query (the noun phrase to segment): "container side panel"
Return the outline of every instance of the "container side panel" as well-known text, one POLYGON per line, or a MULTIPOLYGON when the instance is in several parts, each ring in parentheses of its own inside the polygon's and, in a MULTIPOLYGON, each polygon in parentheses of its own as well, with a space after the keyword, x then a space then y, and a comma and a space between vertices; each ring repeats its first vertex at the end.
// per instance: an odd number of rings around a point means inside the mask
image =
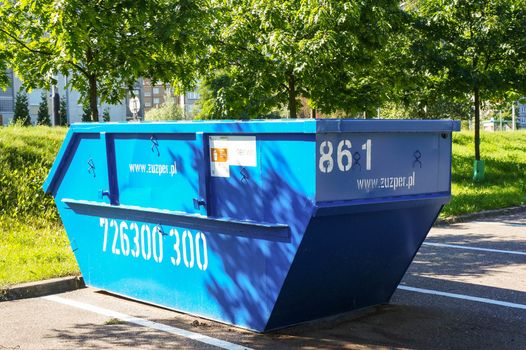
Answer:
POLYGON ((429 230, 441 208, 439 205, 421 205, 417 207, 358 213, 354 214, 317 217, 313 219, 302 242, 268 324, 266 330, 274 329, 309 320, 337 314, 377 304, 388 302, 390 298, 429 230))
POLYGON ((389 197, 444 192, 449 192, 449 171, 447 157, 450 157, 451 143, 450 133, 430 133, 326 133, 317 135, 317 159, 316 163, 317 201, 330 201, 389 197))
MULTIPOLYGON (((216 215, 238 219, 236 225, 230 224, 232 230, 226 230, 224 221, 214 220, 213 216, 174 216, 172 223, 168 211, 154 211, 146 208, 181 210, 192 213, 193 207, 188 207, 186 199, 198 194, 199 173, 195 170, 203 168, 194 159, 206 159, 195 146, 195 136, 157 136, 158 154, 149 136, 139 135, 122 136, 114 134, 116 165, 120 199, 120 204, 105 209, 95 203, 78 204, 79 208, 67 207, 60 201, 64 198, 84 199, 83 195, 56 197, 62 205, 60 212, 81 270, 87 284, 113 292, 205 317, 260 331, 264 329, 312 214, 314 205, 315 173, 313 168, 315 141, 314 135, 259 135, 235 140, 257 142, 256 166, 246 165, 253 161, 250 154, 237 163, 229 165, 230 176, 225 183, 222 178, 206 177, 209 182, 208 207, 217 209, 216 215), (155 161, 161 164, 177 163, 177 174, 171 174, 130 173, 129 164, 149 164, 155 161), (290 230, 288 235, 266 235, 263 229, 259 233, 250 228, 250 223, 282 224, 290 230), (136 192, 138 188, 144 190, 159 191, 159 197, 136 192), (192 225, 183 225, 176 220, 185 220, 192 225), (181 175, 180 183, 175 177, 181 175)), ((219 143, 198 142, 206 148, 222 148, 219 143)))

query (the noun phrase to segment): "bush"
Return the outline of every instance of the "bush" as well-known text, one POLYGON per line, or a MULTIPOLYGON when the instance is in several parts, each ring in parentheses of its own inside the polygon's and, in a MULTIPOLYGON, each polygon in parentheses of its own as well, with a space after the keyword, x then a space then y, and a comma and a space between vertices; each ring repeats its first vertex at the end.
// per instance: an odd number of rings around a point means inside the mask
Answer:
POLYGON ((158 107, 153 108, 145 114, 145 121, 159 121, 174 120, 178 120, 183 119, 184 115, 182 109, 172 100, 170 100, 158 107))

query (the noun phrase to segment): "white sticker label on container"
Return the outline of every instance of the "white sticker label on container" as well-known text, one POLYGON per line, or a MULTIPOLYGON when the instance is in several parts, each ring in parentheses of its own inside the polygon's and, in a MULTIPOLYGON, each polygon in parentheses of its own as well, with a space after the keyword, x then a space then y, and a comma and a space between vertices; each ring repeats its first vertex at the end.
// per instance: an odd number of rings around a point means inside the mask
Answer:
POLYGON ((211 176, 218 177, 230 177, 230 166, 248 166, 253 167, 257 166, 257 161, 256 136, 210 136, 209 140, 210 144, 210 156, 211 176))

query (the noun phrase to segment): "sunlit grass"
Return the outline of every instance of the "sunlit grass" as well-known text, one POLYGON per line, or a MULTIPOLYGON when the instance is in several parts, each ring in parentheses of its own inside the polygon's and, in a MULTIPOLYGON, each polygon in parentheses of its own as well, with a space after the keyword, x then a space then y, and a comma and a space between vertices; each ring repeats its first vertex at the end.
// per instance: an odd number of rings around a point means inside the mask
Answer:
POLYGON ((14 284, 29 281, 78 274, 78 268, 62 225, 58 223, 51 223, 35 218, 30 221, 7 218, 5 216, 0 218, 1 239, 0 244, 0 288, 14 284))
POLYGON ((481 132, 481 159, 485 160, 485 181, 477 182, 472 181, 473 171, 474 149, 473 132, 464 131, 459 133, 454 133, 453 142, 452 183, 452 191, 453 199, 444 209, 442 216, 453 216, 485 210, 522 205, 526 204, 526 131, 508 132, 481 132))

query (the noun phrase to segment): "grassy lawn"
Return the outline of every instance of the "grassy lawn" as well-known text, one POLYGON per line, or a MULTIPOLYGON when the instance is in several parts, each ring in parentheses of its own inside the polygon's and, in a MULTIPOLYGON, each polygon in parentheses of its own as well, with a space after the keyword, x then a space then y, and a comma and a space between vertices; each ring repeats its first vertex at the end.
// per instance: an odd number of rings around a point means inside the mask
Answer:
POLYGON ((481 131, 481 158, 485 161, 486 169, 485 180, 479 183, 472 181, 473 170, 474 148, 473 133, 465 131, 454 134, 453 141, 452 184, 452 201, 443 209, 442 217, 453 216, 485 210, 522 205, 526 204, 526 130, 524 131, 487 133, 481 131))
POLYGON ((8 127, 0 129, 0 288, 17 283, 54 277, 78 274, 78 269, 52 198, 44 195, 41 186, 50 168, 67 130, 63 128, 33 127, 8 127))
MULTIPOLYGON (((66 128, 29 127, 7 127, 0 130, 0 288, 13 284, 28 281, 75 274, 79 273, 73 254, 51 197, 43 194, 41 186, 45 178, 66 133, 66 128)), ((501 208, 526 204, 526 131, 510 133, 482 133, 482 157, 486 162, 486 180, 480 184, 472 182, 473 162, 473 139, 472 132, 462 132, 454 134, 452 181, 453 200, 443 209, 442 217, 454 216, 489 209, 501 208)))

